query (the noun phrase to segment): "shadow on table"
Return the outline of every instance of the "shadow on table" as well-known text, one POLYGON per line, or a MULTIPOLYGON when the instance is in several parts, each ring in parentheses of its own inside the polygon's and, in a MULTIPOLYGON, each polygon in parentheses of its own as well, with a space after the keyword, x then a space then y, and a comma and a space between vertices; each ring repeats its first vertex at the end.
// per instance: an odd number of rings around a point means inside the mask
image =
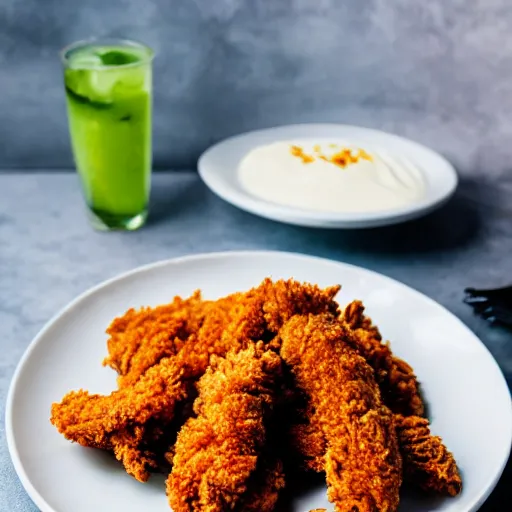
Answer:
POLYGON ((445 205, 439 209, 421 218, 399 224, 377 228, 348 230, 334 230, 303 228, 293 227, 295 231, 305 233, 314 248, 316 243, 325 250, 331 251, 341 246, 346 251, 380 253, 421 253, 433 251, 457 249, 468 245, 480 232, 484 221, 482 207, 471 197, 478 194, 478 183, 468 180, 463 180, 452 199, 445 205))
POLYGON ((189 210, 196 210, 204 205, 204 197, 207 193, 206 189, 202 184, 197 181, 179 180, 159 180, 152 188, 150 206, 150 212, 147 223, 149 226, 158 224, 170 218, 177 217, 185 213, 189 210))
POLYGON ((224 224, 227 233, 235 234, 242 229, 251 246, 282 249, 303 252, 306 246, 311 254, 332 256, 338 251, 359 253, 386 254, 407 254, 455 250, 467 245, 481 233, 486 217, 485 204, 494 202, 492 189, 485 182, 474 179, 463 179, 453 198, 437 211, 419 219, 391 226, 370 229, 338 230, 309 228, 289 225, 264 219, 240 210, 219 200, 198 180, 158 180, 153 188, 148 226, 155 225, 170 219, 180 219, 194 214, 200 219, 202 215, 210 215, 209 221, 217 221, 224 224))

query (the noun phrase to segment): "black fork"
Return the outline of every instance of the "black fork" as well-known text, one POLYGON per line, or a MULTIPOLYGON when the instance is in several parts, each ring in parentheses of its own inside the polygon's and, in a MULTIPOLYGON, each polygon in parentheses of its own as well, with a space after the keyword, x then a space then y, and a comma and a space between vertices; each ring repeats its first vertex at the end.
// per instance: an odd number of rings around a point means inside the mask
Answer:
POLYGON ((464 291, 466 295, 464 301, 474 308, 475 313, 480 315, 484 318, 492 323, 500 323, 505 325, 512 326, 512 285, 507 287, 481 290, 483 289, 468 288, 464 291))

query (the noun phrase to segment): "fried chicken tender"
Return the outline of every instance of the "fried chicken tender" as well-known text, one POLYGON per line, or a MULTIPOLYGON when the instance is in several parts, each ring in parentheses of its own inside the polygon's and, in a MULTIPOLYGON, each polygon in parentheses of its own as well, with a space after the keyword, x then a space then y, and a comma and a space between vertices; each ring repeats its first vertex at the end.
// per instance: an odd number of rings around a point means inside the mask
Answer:
MULTIPOLYGON (((407 482, 428 491, 454 496, 461 491, 461 481, 454 458, 443 444, 441 439, 430 434, 428 420, 417 415, 414 411, 423 414, 424 408, 415 377, 408 364, 392 355, 388 345, 382 344, 380 334, 369 318, 363 315, 364 308, 361 302, 355 300, 343 311, 340 320, 350 329, 349 336, 346 340, 350 345, 355 347, 373 368, 385 402, 395 414, 400 451, 403 457, 404 477, 407 482), (409 415, 397 414, 403 410, 408 411, 409 415)), ((291 444, 302 457, 301 463, 307 469, 317 472, 324 472, 324 459, 327 448, 327 443, 313 411, 309 408, 302 412, 302 419, 290 427, 291 444)))
POLYGON ((298 417, 290 426, 289 431, 289 436, 293 457, 297 459, 301 468, 305 470, 321 473, 325 471, 325 456, 327 449, 327 442, 322 428, 318 421, 312 405, 299 412, 298 417))
POLYGON ((277 467, 269 471, 263 467, 264 474, 258 478, 262 460, 260 456, 268 439, 267 427, 271 418, 278 381, 281 371, 281 361, 278 355, 271 351, 263 352, 263 342, 239 352, 230 352, 225 359, 215 359, 198 384, 199 396, 194 405, 197 417, 189 419, 180 431, 176 445, 172 472, 167 481, 167 491, 170 504, 175 512, 221 512, 235 509, 269 511, 273 510, 279 489, 283 486, 282 472, 277 467), (251 491, 253 480, 259 481, 258 490, 266 493, 254 495, 251 491))
POLYGON ((282 461, 269 453, 265 453, 260 457, 260 466, 249 483, 249 489, 246 493, 241 501, 241 509, 245 512, 270 512, 274 510, 279 497, 280 492, 285 486, 285 475, 282 461), (262 462, 261 458, 265 458, 262 462))
POLYGON ((324 461, 329 498, 339 512, 392 512, 397 510, 402 476, 402 463, 392 414, 382 403, 379 389, 372 369, 360 355, 344 341, 348 334, 342 324, 332 315, 295 316, 284 325, 280 332, 281 342, 281 355, 295 377, 297 387, 308 396, 318 426, 326 439, 327 445, 324 461))
POLYGON ((266 278, 260 285, 244 293, 236 293, 220 299, 205 306, 205 313, 201 326, 196 333, 190 336, 176 357, 185 361, 192 370, 197 381, 209 367, 211 355, 224 356, 230 351, 237 352, 246 348, 254 342, 260 339, 271 346, 283 323, 296 314, 301 314, 330 312, 334 314, 338 311, 338 305, 333 299, 339 290, 339 286, 330 287, 323 290, 316 286, 308 284, 303 284, 293 280, 273 282, 266 278))
POLYGON ((425 409, 416 378, 412 369, 406 362, 393 355, 388 344, 381 343, 381 336, 377 328, 364 313, 364 305, 359 301, 354 301, 347 306, 341 316, 342 321, 349 325, 356 340, 355 344, 361 354, 374 369, 384 401, 395 415, 400 448, 403 458, 405 479, 410 483, 432 492, 454 496, 461 491, 461 481, 454 458, 444 445, 439 437, 431 436, 428 420, 423 417, 425 409))
POLYGON ((174 358, 164 358, 156 365, 148 370, 135 384, 113 392, 107 396, 92 394, 82 390, 69 392, 60 403, 53 403, 51 410, 51 421, 66 438, 85 446, 93 447, 112 451, 118 460, 122 462, 127 472, 140 481, 146 481, 149 477, 149 471, 157 466, 156 455, 149 450, 148 442, 156 442, 173 420, 177 405, 191 394, 190 369, 174 358), (159 422, 152 428, 151 422, 159 422))
POLYGON ((404 461, 404 475, 405 479, 427 491, 432 491, 440 494, 454 496, 460 493, 462 489, 462 481, 454 458, 444 445, 440 437, 431 435, 428 420, 417 416, 406 417, 401 415, 396 416, 397 431, 404 461))
MULTIPOLYGON (((453 496, 459 494, 462 488, 462 483, 454 457, 446 448, 440 437, 434 436, 430 433, 428 419, 417 416, 404 416, 398 414, 394 415, 400 451, 402 455, 404 480, 408 483, 429 492, 453 496)), ((302 422, 297 422, 290 427, 291 444, 303 468, 320 473, 325 471, 325 455, 327 451, 327 441, 318 423, 318 417, 310 410, 302 412, 302 422)))
POLYGON ((192 334, 199 330, 210 302, 202 300, 200 292, 196 291, 190 298, 184 299, 176 296, 171 303, 153 308, 145 307, 138 310, 130 309, 121 317, 115 319, 108 328, 106 332, 110 336, 107 342, 107 346, 109 354, 103 362, 118 372, 118 387, 124 387, 134 383, 146 370, 159 362, 162 358, 174 355, 180 350, 185 340, 192 334))
POLYGON ((102 364, 110 366, 119 373, 118 386, 122 387, 135 383, 142 374, 161 359, 176 354, 191 335, 202 348, 213 347, 208 353, 225 354, 226 339, 242 348, 247 340, 255 340, 264 337, 272 339, 284 321, 293 315, 311 312, 336 312, 338 305, 333 300, 339 289, 339 285, 322 290, 316 286, 291 280, 273 282, 268 278, 257 287, 242 293, 236 293, 215 301, 203 301, 199 290, 187 299, 175 298, 172 303, 154 308, 131 309, 121 317, 115 319, 107 330, 109 337, 107 344, 109 354, 102 364), (215 345, 220 341, 222 348, 216 351, 215 345))
POLYGON ((418 382, 411 366, 401 359, 393 355, 388 343, 382 343, 382 337, 378 329, 364 313, 364 307, 361 301, 354 301, 346 306, 341 315, 341 321, 350 328, 352 335, 348 341, 357 349, 375 371, 376 379, 379 385, 384 403, 390 408, 392 412, 408 416, 412 415, 423 416, 424 412, 424 405, 419 390, 418 382))
POLYGON ((123 464, 127 472, 140 481, 147 481, 150 471, 160 466, 159 461, 172 458, 172 428, 179 429, 187 415, 182 413, 196 396, 195 384, 208 368, 212 355, 225 356, 229 350, 240 351, 259 339, 271 342, 284 322, 296 313, 337 312, 338 306, 333 299, 340 287, 333 287, 322 290, 316 286, 299 283, 293 280, 272 282, 268 278, 259 286, 245 293, 237 293, 213 302, 202 302, 198 293, 186 300, 176 299, 168 306, 129 312, 111 326, 107 363, 120 373, 120 389, 107 396, 91 394, 85 391, 72 392, 65 396, 61 403, 52 405, 51 421, 66 438, 79 444, 112 451, 123 464), (185 341, 180 340, 190 332, 185 341))
MULTIPOLYGON (((454 496, 461 492, 462 485, 461 480, 454 457, 447 449, 440 438, 430 433, 428 419, 416 416, 403 416, 398 414, 394 416, 400 451, 402 455, 404 480, 408 483, 423 490, 440 494, 454 496)), ((324 471, 325 459, 327 448, 327 441, 323 433, 316 415, 310 410, 303 413, 302 423, 298 422, 290 427, 291 443, 296 454, 300 455, 299 463, 306 469, 320 473, 324 471)))

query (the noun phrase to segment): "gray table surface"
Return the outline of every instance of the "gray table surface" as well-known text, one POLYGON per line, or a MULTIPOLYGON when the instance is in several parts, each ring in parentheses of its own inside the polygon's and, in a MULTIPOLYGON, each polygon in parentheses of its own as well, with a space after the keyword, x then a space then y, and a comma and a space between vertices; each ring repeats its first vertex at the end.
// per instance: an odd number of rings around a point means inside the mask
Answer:
MULTIPOLYGON (((496 327, 492 327, 473 315, 461 300, 464 286, 498 286, 512 281, 512 179, 506 177, 492 183, 483 177, 463 180, 454 199, 439 211, 417 221, 398 226, 371 230, 343 231, 319 230, 289 226, 258 218, 228 205, 209 192, 193 172, 165 173, 154 176, 151 219, 144 229, 131 233, 98 233, 89 228, 85 217, 77 180, 74 174, 49 173, 0 175, 0 415, 4 418, 5 398, 10 380, 19 359, 31 340, 47 320, 74 297, 100 281, 143 264, 186 254, 223 250, 268 249, 307 253, 367 267, 397 279, 421 291, 439 302, 460 318, 480 337, 496 358, 508 381, 512 386, 512 332, 496 327)), ((10 461, 5 440, 4 421, 0 425, 0 510, 12 512, 37 510, 23 490, 10 461)), ((512 500, 512 490, 505 484, 512 478, 512 462, 508 463, 504 476, 482 511, 502 510, 512 500)))

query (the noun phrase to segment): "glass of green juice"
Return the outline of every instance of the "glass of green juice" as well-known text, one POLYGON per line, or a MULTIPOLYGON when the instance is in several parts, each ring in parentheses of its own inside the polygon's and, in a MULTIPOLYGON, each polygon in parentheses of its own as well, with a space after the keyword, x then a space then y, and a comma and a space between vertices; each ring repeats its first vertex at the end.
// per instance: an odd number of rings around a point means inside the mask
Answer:
POLYGON ((71 140, 75 164, 79 174, 92 225, 99 230, 134 230, 143 225, 147 217, 150 185, 152 155, 151 139, 152 70, 153 51, 145 45, 131 41, 114 39, 80 41, 62 50, 67 107, 71 140))

